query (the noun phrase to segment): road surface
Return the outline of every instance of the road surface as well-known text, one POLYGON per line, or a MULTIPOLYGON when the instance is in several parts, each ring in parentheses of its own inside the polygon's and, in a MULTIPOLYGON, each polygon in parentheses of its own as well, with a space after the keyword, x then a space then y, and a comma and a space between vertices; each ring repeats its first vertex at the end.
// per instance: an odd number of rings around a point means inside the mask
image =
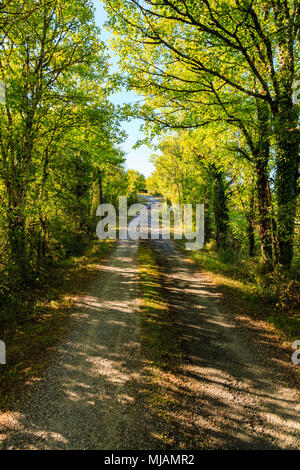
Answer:
MULTIPOLYGON (((52 362, 42 379, 29 393, 26 388, 11 411, 0 417, 0 449, 161 449, 165 448, 264 449, 300 449, 300 419, 299 394, 286 360, 276 353, 277 345, 261 325, 237 322, 233 314, 222 308, 222 297, 212 283, 176 250, 171 240, 149 240, 157 255, 162 272, 165 295, 183 352, 183 359, 176 371, 167 375, 168 394, 174 401, 174 409, 169 412, 168 422, 164 423, 164 416, 152 416, 144 400, 145 376, 144 364, 140 352, 140 323, 137 251, 138 241, 124 240, 118 242, 116 248, 109 261, 105 263, 89 290, 89 294, 78 300, 73 310, 71 332, 53 354, 52 362), (174 436, 169 443, 161 437, 165 428, 174 436)), ((145 197, 145 203, 156 205, 158 201, 145 197)))

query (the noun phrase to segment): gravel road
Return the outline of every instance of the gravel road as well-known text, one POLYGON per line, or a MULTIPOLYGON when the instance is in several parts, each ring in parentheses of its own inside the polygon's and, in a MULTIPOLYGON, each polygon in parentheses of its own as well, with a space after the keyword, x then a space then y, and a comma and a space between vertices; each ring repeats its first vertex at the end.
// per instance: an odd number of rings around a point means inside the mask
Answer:
MULTIPOLYGON (((109 261, 103 266, 87 295, 77 302, 72 315, 73 327, 69 336, 53 355, 53 361, 41 381, 36 384, 30 394, 25 390, 10 412, 0 416, 0 449, 162 449, 155 427, 162 428, 161 424, 148 414, 143 397, 143 382, 144 367, 140 352, 140 320, 138 286, 137 241, 119 241, 109 261)), ((151 244, 157 255, 162 272, 165 294, 184 354, 182 363, 169 379, 170 395, 176 395, 180 405, 171 410, 175 428, 186 430, 190 440, 189 448, 240 449, 300 449, 300 418, 299 395, 286 359, 281 357, 276 343, 261 326, 237 320, 231 312, 223 308, 222 296, 208 279, 177 251, 170 240, 152 240, 151 244)))

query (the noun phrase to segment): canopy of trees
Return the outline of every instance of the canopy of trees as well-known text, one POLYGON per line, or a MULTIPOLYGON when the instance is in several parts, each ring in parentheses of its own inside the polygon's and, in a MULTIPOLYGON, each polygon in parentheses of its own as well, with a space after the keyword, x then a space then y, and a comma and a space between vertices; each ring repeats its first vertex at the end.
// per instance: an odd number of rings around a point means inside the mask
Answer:
POLYGON ((228 216, 239 205, 249 240, 249 252, 254 253, 252 227, 257 228, 262 258, 266 263, 290 267, 293 257, 298 186, 299 144, 299 104, 293 99, 299 78, 299 50, 300 6, 297 0, 282 1, 248 0, 203 1, 185 0, 105 0, 110 17, 109 24, 115 31, 114 45, 122 59, 121 63, 129 78, 129 85, 145 96, 145 104, 134 111, 146 120, 150 138, 163 131, 172 136, 161 141, 162 155, 156 159, 156 175, 161 189, 167 190, 167 173, 179 200, 191 198, 206 198, 214 209, 218 244, 228 243, 228 216), (211 136, 211 142, 205 142, 206 136, 211 136))
POLYGON ((67 2, 56 0, 28 0, 24 1, 6 0, 0 4, 0 79, 6 90, 0 105, 0 240, 1 252, 0 277, 1 293, 5 294, 12 282, 19 284, 35 278, 49 266, 79 249, 83 241, 96 232, 93 217, 97 205, 102 202, 115 202, 118 196, 129 192, 129 179, 124 168, 124 155, 118 147, 124 136, 119 124, 120 111, 109 102, 108 97, 118 86, 118 77, 110 76, 105 43, 100 40, 100 32, 95 24, 92 2, 84 0, 71 0, 67 2))
POLYGON ((159 144, 154 158, 155 172, 146 183, 149 188, 176 202, 201 202, 205 204, 206 240, 215 239, 218 250, 230 247, 250 257, 258 256, 268 268, 282 267, 287 271, 299 257, 299 228, 297 221, 299 146, 299 53, 300 6, 297 0, 202 0, 103 0, 109 16, 108 24, 114 33, 113 45, 119 56, 123 75, 110 73, 108 53, 94 19, 93 3, 89 0, 21 0, 6 0, 0 3, 0 235, 1 250, 0 275, 1 294, 7 295, 13 285, 36 279, 52 265, 80 249, 88 234, 94 234, 96 205, 103 202, 117 203, 118 196, 127 194, 132 202, 139 191, 145 190, 145 177, 134 170, 125 171, 125 156, 119 146, 125 137, 120 125, 121 120, 128 117, 128 105, 123 111, 109 101, 109 96, 127 80, 128 87, 142 95, 143 99, 130 110, 131 116, 144 118, 146 141, 155 137, 159 144))

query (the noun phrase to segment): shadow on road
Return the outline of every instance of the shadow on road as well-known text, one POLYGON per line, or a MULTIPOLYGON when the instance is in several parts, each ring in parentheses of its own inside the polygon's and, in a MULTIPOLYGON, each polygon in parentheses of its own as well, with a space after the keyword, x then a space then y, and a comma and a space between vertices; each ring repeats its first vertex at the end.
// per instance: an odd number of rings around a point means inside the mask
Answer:
POLYGON ((187 428, 187 437, 190 441, 190 448, 196 447, 201 441, 210 448, 237 449, 299 448, 300 440, 300 415, 298 390, 294 389, 285 373, 277 367, 277 352, 274 357, 274 347, 269 347, 267 331, 259 328, 240 328, 234 320, 222 312, 223 297, 206 277, 200 273, 174 249, 172 242, 165 240, 151 241, 161 268, 165 295, 185 356, 184 362, 180 367, 169 386, 169 392, 173 397, 173 403, 181 403, 180 409, 173 413, 171 409, 169 414, 175 429, 180 423, 187 428))

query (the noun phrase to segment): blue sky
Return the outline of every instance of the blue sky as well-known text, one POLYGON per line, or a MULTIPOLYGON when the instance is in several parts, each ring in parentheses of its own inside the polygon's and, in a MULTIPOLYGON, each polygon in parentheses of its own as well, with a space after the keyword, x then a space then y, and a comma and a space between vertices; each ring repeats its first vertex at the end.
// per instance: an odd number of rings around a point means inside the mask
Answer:
MULTIPOLYGON (((134 151, 132 148, 136 142, 136 141, 143 138, 143 133, 139 131, 142 121, 135 119, 128 122, 122 122, 122 128, 124 129, 128 136, 127 140, 120 146, 126 153, 127 162, 125 166, 129 169, 134 169, 139 171, 148 177, 153 170, 153 166, 149 160, 152 150, 145 146, 140 147, 134 151)), ((103 25, 106 20, 107 16, 104 8, 100 1, 101 0, 93 0, 94 5, 96 10, 95 13, 96 24, 101 28, 102 34, 102 39, 107 42, 109 48, 109 41, 110 33, 106 31, 103 25)), ((116 93, 109 98, 115 104, 132 103, 142 99, 136 93, 123 91, 125 92, 116 93)), ((116 66, 118 62, 118 56, 111 49, 109 50, 112 65, 116 66)))

